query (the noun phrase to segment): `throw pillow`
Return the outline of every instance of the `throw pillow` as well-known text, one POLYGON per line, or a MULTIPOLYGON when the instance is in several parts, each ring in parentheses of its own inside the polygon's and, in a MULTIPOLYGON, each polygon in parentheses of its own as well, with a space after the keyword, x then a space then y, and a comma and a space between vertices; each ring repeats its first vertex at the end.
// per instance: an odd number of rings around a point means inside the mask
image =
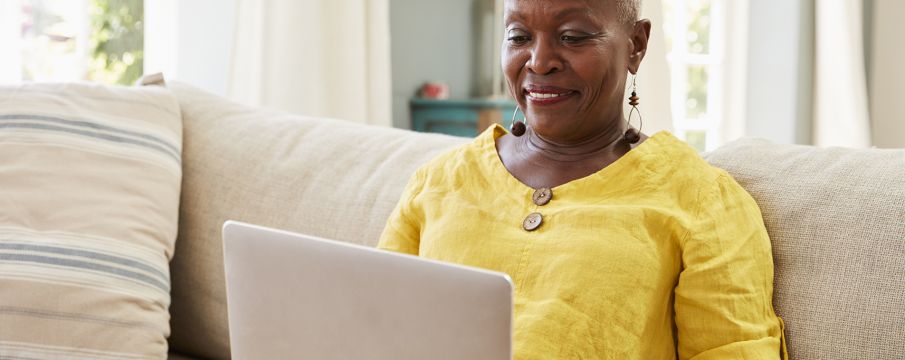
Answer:
POLYGON ((82 84, 28 84, 0 87, 0 359, 166 359, 169 328, 170 281, 168 263, 173 254, 176 235, 181 178, 181 118, 177 100, 163 87, 129 88, 82 84))

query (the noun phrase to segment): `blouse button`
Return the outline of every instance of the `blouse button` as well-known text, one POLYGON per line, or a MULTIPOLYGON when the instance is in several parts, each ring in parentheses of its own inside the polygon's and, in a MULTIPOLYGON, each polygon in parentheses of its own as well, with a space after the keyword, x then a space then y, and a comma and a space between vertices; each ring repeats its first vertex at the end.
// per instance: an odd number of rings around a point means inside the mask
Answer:
POLYGON ((543 219, 541 213, 532 213, 527 216, 523 222, 523 228, 527 231, 533 231, 540 227, 543 219))
POLYGON ((535 191, 532 197, 533 201, 536 205, 541 206, 548 204, 552 199, 553 194, 551 189, 547 188, 540 188, 535 191))

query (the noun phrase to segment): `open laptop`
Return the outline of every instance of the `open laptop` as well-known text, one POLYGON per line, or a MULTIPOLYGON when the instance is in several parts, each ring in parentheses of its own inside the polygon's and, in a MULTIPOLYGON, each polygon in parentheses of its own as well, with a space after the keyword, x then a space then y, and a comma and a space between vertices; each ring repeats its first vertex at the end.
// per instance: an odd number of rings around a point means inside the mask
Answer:
POLYGON ((470 359, 511 360, 512 303, 513 289, 511 281, 505 274, 441 262, 227 220, 223 227, 223 233, 229 326, 232 357, 238 359, 470 359))

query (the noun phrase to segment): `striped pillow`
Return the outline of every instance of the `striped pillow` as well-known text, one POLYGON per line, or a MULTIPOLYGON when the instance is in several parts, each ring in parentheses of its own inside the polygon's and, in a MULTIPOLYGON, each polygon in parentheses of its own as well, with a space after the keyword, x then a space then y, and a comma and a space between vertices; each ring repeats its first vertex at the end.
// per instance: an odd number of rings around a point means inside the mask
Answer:
POLYGON ((169 326, 170 283, 168 266, 176 236, 181 177, 181 118, 177 101, 166 89, 157 87, 127 88, 80 84, 28 84, 0 87, 0 358, 21 359, 165 359, 169 326))

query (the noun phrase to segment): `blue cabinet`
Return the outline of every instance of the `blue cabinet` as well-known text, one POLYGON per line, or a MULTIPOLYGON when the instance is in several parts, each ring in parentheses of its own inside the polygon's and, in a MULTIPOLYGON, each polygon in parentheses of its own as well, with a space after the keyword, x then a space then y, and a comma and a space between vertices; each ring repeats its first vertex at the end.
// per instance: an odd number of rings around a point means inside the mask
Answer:
POLYGON ((508 122, 516 106, 515 101, 508 99, 484 99, 450 100, 420 99, 410 100, 413 131, 440 133, 457 136, 474 137, 495 122, 500 123, 508 122))

